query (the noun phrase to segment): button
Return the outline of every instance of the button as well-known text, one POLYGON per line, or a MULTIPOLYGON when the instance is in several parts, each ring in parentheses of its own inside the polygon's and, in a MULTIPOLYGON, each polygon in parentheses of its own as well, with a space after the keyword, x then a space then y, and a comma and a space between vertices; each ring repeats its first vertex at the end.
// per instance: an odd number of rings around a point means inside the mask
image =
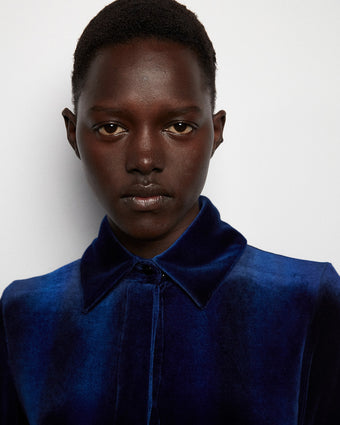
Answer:
POLYGON ((161 276, 161 270, 157 267, 158 266, 151 261, 153 260, 142 260, 135 264, 134 271, 135 269, 136 274, 135 281, 139 283, 146 284, 154 284, 158 285, 161 281, 162 277, 161 276))
POLYGON ((159 272, 158 268, 152 264, 153 263, 146 261, 142 261, 144 262, 140 262, 135 265, 136 270, 140 271, 141 272, 146 275, 151 275, 158 274, 159 272))
POLYGON ((151 266, 147 264, 142 264, 142 270, 145 274, 150 275, 154 273, 154 268, 151 266))

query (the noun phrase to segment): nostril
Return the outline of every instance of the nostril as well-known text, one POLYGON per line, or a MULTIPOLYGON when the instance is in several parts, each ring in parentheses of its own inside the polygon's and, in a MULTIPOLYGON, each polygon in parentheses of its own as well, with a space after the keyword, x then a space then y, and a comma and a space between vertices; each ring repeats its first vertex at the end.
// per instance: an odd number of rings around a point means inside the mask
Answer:
POLYGON ((137 167, 135 168, 126 170, 130 173, 137 173, 143 175, 148 175, 152 173, 159 173, 163 171, 163 169, 158 167, 150 168, 151 169, 147 168, 148 169, 141 167, 137 167))
POLYGON ((133 150, 127 157, 126 162, 126 168, 129 173, 134 172, 142 174, 149 174, 153 172, 161 172, 164 167, 163 163, 163 159, 159 153, 154 151, 144 152, 138 152, 137 150, 133 150))

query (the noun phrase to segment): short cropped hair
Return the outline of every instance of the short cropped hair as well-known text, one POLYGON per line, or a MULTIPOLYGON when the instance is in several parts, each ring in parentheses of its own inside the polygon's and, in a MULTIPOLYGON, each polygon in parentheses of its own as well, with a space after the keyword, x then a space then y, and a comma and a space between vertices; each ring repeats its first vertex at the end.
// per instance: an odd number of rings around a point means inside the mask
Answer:
POLYGON ((216 56, 214 48, 203 26, 199 21, 196 15, 185 7, 174 0, 117 0, 102 9, 89 23, 83 32, 77 44, 74 56, 74 64, 72 78, 72 86, 73 102, 76 110, 79 98, 84 85, 88 70, 99 50, 110 45, 114 45, 128 42, 133 39, 154 38, 161 40, 174 41, 190 48, 196 55, 211 96, 212 109, 214 108, 216 93, 215 81, 216 67, 216 56))

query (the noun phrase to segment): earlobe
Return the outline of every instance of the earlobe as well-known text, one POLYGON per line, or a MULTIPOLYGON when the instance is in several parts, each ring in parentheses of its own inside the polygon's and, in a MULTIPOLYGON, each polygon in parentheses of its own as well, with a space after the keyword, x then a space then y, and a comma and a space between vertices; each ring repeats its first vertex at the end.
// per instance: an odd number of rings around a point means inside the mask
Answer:
POLYGON ((64 119, 67 134, 67 138, 72 148, 76 154, 78 158, 80 158, 80 154, 78 149, 76 137, 76 116, 67 108, 66 108, 62 111, 62 115, 64 119))
POLYGON ((214 152, 223 141, 223 131, 226 119, 226 113, 223 109, 213 115, 214 135, 214 143, 212 153, 211 157, 212 155, 213 157, 214 152))

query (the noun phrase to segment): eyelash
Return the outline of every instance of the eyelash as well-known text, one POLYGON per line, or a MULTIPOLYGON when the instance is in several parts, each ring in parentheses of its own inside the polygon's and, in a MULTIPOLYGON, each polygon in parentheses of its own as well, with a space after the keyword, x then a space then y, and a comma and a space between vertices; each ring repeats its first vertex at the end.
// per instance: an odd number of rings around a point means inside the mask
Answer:
MULTIPOLYGON (((123 126, 118 123, 111 122, 113 123, 102 124, 94 126, 94 130, 102 136, 107 137, 111 137, 118 136, 129 131, 123 126), (116 132, 118 129, 122 129, 120 131, 116 132), (114 130, 111 132, 107 130, 114 130)), ((188 123, 184 121, 177 121, 173 123, 164 128, 163 132, 167 133, 170 135, 180 136, 184 136, 189 134, 193 132, 197 127, 197 126, 188 123), (181 132, 179 127, 176 131, 176 126, 184 126, 181 132), (173 128, 173 130, 169 129, 173 128)))
POLYGON ((127 129, 121 125, 117 123, 109 123, 105 124, 99 125, 94 128, 96 132, 105 137, 106 136, 110 137, 111 136, 116 136, 121 134, 127 132, 127 129), (112 132, 106 131, 110 128, 115 130, 112 132), (118 129, 122 129, 118 133, 114 132, 118 129), (103 134, 101 131, 105 130, 106 134, 103 134))
POLYGON ((193 132, 197 127, 184 121, 178 121, 171 124, 167 127, 166 127, 164 131, 171 134, 179 135, 184 136, 182 135, 187 135, 193 132), (177 125, 183 125, 185 126, 184 131, 172 131, 168 130, 172 127, 176 130, 175 127, 177 125), (189 131, 186 132, 186 131, 189 127, 189 131))

